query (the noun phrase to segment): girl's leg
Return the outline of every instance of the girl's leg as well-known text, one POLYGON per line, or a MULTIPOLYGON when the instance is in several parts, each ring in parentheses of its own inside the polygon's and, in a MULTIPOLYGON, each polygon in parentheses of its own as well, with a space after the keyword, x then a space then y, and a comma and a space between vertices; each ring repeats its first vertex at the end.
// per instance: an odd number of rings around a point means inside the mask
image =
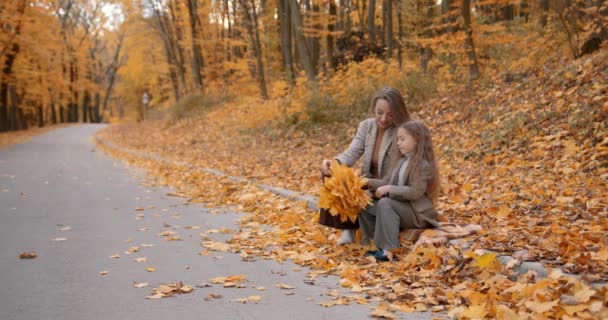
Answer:
POLYGON ((399 234, 399 227, 409 224, 410 220, 416 219, 416 214, 408 203, 402 202, 388 198, 382 198, 376 205, 376 211, 375 240, 376 247, 386 250, 400 247, 399 234))

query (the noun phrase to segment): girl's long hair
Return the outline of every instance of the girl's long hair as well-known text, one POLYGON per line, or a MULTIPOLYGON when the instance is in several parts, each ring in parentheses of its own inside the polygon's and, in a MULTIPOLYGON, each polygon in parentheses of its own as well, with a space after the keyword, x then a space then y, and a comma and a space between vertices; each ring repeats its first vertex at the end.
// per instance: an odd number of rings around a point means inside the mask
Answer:
POLYGON ((440 180, 437 162, 433 148, 433 145, 430 131, 422 122, 413 120, 402 124, 397 128, 406 130, 415 140, 417 142, 415 150, 411 154, 409 159, 408 166, 404 174, 405 181, 411 181, 415 173, 421 169, 421 167, 425 161, 430 165, 432 177, 428 182, 426 190, 426 195, 435 203, 439 195, 440 189, 440 180))

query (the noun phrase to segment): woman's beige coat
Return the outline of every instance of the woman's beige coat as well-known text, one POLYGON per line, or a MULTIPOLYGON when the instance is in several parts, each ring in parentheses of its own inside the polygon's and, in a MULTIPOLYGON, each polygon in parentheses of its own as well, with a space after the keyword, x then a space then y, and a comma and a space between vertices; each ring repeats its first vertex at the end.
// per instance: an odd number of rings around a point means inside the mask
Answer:
MULTIPOLYGON (((359 124, 356 134, 351 143, 348 149, 338 156, 336 158, 340 163, 349 167, 353 166, 359 158, 362 158, 361 175, 367 177, 371 177, 371 165, 374 147, 378 130, 377 124, 375 118, 368 118, 359 124)), ((380 177, 375 178, 381 178, 388 177, 390 173, 391 155, 396 153, 394 149, 396 144, 395 139, 397 129, 393 126, 386 129, 380 147, 378 161, 378 170, 380 177)))

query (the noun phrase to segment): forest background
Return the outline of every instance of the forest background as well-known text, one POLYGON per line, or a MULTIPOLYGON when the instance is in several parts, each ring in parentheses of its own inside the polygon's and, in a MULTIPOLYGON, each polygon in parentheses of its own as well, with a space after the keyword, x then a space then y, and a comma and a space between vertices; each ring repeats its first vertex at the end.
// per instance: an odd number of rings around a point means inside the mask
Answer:
POLYGON ((282 113, 298 113, 293 120, 333 121, 336 111, 358 118, 366 110, 369 96, 380 85, 392 85, 404 91, 413 110, 439 89, 462 83, 486 83, 495 75, 502 75, 504 80, 516 81, 541 71, 552 62, 562 65, 598 49, 606 37, 606 3, 601 0, 540 0, 536 1, 508 0, 426 0, 258 1, 254 0, 186 1, 153 0, 131 1, 41 1, 9 0, 0 5, 2 23, 0 64, 2 68, 0 91, 0 132, 53 123, 114 121, 120 119, 143 119, 142 96, 145 91, 151 96, 150 109, 161 110, 178 104, 177 114, 196 105, 218 104, 239 97, 258 96, 281 106, 282 113))

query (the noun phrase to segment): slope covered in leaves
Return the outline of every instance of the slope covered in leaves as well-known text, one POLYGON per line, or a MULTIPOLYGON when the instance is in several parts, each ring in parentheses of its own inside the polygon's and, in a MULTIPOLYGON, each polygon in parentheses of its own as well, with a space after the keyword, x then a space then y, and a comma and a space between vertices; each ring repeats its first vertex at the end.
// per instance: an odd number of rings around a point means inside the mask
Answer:
MULTIPOLYGON (((440 208, 453 221, 481 223, 487 232, 467 239, 462 246, 403 248, 391 264, 375 264, 362 257, 365 248, 354 246, 338 249, 333 245, 336 234, 315 224, 315 214, 289 202, 257 189, 251 184, 244 185, 177 166, 167 166, 118 153, 115 154, 149 169, 158 182, 170 184, 193 201, 207 202, 211 205, 232 205, 251 214, 241 222, 241 232, 233 237, 230 248, 247 259, 258 256, 280 260, 287 259, 313 267, 312 277, 326 272, 340 275, 342 285, 370 298, 381 298, 390 304, 378 307, 388 310, 450 310, 452 315, 465 318, 528 316, 538 314, 554 317, 602 318, 606 316, 606 289, 595 290, 578 281, 564 278, 556 271, 546 280, 537 280, 532 276, 519 277, 498 263, 495 256, 475 251, 482 248, 509 253, 520 260, 539 260, 583 276, 584 281, 608 280, 608 127, 608 54, 604 51, 564 66, 558 62, 512 75, 501 75, 471 88, 456 86, 446 87, 413 114, 431 127, 441 164, 443 187, 440 208), (263 231, 261 223, 275 227, 271 232, 263 231)), ((321 159, 332 157, 347 146, 361 117, 353 118, 350 123, 335 123, 325 126, 286 126, 279 101, 260 102, 252 98, 244 98, 211 111, 176 122, 159 120, 136 125, 113 126, 100 135, 125 147, 196 164, 257 181, 310 193, 318 189, 321 159)))

